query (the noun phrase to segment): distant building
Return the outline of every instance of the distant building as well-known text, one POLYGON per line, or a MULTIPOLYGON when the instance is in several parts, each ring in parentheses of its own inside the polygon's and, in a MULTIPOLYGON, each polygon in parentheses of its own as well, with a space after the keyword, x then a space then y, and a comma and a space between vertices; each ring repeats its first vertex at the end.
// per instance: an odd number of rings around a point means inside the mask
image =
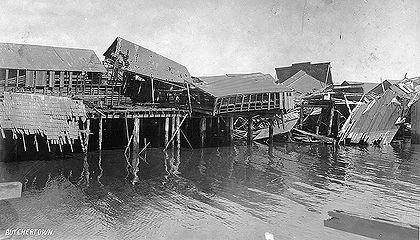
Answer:
POLYGON ((333 84, 330 67, 330 62, 322 63, 311 64, 310 62, 304 62, 302 63, 298 63, 292 64, 292 66, 276 68, 277 82, 285 87, 290 88, 295 91, 297 97, 312 93, 316 91, 325 87, 333 84))

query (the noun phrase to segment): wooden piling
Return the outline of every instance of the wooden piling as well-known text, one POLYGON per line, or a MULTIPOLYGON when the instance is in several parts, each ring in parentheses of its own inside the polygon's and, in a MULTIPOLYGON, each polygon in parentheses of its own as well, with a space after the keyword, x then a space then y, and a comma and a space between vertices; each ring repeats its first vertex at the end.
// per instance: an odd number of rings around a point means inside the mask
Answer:
POLYGON ((205 147, 206 130, 206 117, 205 119, 204 117, 200 119, 200 147, 205 147))
POLYGON ((334 115, 334 106, 331 107, 330 116, 328 128, 327 136, 330 136, 331 134, 333 121, 334 115))
MULTIPOLYGON (((174 137, 176 129, 176 117, 172 117, 171 132, 172 137, 174 137)), ((173 141, 171 145, 173 150, 175 147, 175 141, 173 141)))
POLYGON ((234 118, 232 117, 228 117, 228 122, 227 120, 228 126, 228 138, 229 144, 230 146, 233 142, 233 138, 234 122, 234 118))
MULTIPOLYGON (((176 132, 176 144, 177 144, 176 148, 179 149, 181 148, 181 141, 180 136, 181 132, 180 130, 176 132)), ((176 118, 176 127, 177 129, 181 127, 180 124, 180 118, 178 115, 176 118)))
POLYGON ((99 149, 101 152, 102 148, 103 132, 103 119, 101 116, 99 119, 99 149))
POLYGON ((169 132, 170 120, 167 116, 165 119, 165 125, 164 129, 165 133, 164 145, 165 147, 168 143, 169 139, 169 132))
POLYGON ((139 143, 140 145, 140 118, 135 118, 134 120, 133 137, 133 152, 132 157, 136 159, 139 152, 140 148, 139 143))
POLYGON ((89 139, 90 131, 90 119, 88 119, 86 120, 86 124, 85 131, 86 129, 85 136, 85 141, 84 146, 85 152, 88 152, 89 139))
POLYGON ((253 139, 253 118, 251 117, 249 117, 248 122, 247 140, 247 144, 249 145, 252 145, 253 139))

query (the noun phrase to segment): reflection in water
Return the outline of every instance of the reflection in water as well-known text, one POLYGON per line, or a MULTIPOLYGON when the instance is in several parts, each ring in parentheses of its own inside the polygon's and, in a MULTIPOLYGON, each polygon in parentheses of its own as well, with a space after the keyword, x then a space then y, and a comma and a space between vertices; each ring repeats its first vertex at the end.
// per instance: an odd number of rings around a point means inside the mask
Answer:
MULTIPOLYGON (((275 239, 363 239, 358 236, 323 227, 323 220, 328 218, 327 211, 342 210, 364 218, 379 218, 417 226, 420 196, 420 145, 400 145, 377 148, 342 147, 335 149, 328 145, 276 144, 271 150, 268 146, 258 144, 251 146, 238 146, 219 148, 169 150, 147 149, 147 161, 125 162, 123 151, 111 151, 95 152, 84 155, 75 155, 71 158, 54 160, 45 164, 33 163, 38 169, 26 175, 27 169, 21 170, 28 182, 21 199, 12 202, 20 217, 16 227, 29 227, 52 228, 57 233, 55 237, 68 239, 93 237, 116 239, 124 238, 137 239, 263 239, 265 231, 273 234, 275 239), (132 185, 133 179, 126 178, 128 168, 134 179, 140 167, 142 171, 138 175, 137 184, 132 185), (90 177, 98 180, 89 182, 90 177)), ((18 166, 7 165, 9 172, 18 166)))
POLYGON ((103 175, 102 160, 102 151, 100 151, 98 157, 98 163, 99 173, 97 177, 97 180, 101 187, 104 185, 100 182, 102 181, 100 180, 103 175))

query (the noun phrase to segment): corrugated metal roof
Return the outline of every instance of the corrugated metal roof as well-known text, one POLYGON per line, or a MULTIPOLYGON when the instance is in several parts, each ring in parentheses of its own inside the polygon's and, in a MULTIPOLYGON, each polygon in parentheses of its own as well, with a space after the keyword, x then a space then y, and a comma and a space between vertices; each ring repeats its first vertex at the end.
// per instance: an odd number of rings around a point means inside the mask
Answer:
POLYGON ((24 44, 4 43, 0 43, 0 68, 13 69, 44 70, 69 71, 103 72, 105 72, 105 69, 101 62, 93 50, 45 46, 24 44))
POLYGON ((195 83, 194 85, 199 88, 208 93, 216 97, 220 97, 232 95, 245 94, 261 93, 278 92, 282 92, 291 91, 290 89, 275 83, 274 78, 268 74, 256 73, 250 74, 229 74, 225 75, 215 76, 197 77, 200 81, 195 83))
POLYGON ((119 37, 117 38, 104 54, 105 57, 112 58, 114 53, 120 53, 126 56, 124 70, 136 73, 145 76, 173 82, 178 82, 191 81, 191 76, 186 67, 174 61, 136 44, 119 37))
POLYGON ((311 64, 310 62, 305 62, 301 63, 295 63, 291 65, 293 66, 275 68, 276 72, 276 75, 279 83, 281 83, 285 81, 297 73, 301 70, 305 71, 305 72, 319 81, 324 83, 327 82, 327 84, 333 84, 330 68, 330 62, 320 63, 311 64))

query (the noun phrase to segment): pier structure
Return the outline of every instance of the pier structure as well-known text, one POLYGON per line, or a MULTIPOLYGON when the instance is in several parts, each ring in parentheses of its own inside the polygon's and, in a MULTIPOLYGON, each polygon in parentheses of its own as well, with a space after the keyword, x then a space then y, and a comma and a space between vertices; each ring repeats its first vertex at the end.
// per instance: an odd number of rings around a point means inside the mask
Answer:
MULTIPOLYGON (((220 76, 192 77, 185 66, 118 36, 104 54, 105 59, 102 63, 92 50, 18 44, 0 44, 0 126, 2 141, 11 135, 13 144, 0 144, 1 148, 11 152, 38 152, 45 148, 47 152, 84 151, 108 148, 126 148, 126 154, 138 160, 138 154, 148 147, 160 147, 166 150, 187 147, 193 148, 229 144, 233 142, 234 136, 242 136, 250 144, 255 136, 255 117, 263 117, 270 123, 275 116, 281 116, 288 110, 293 108, 293 95, 290 89, 277 85, 270 75, 261 73, 243 74, 228 74, 220 76), (19 116, 12 114, 19 111, 19 116)), ((272 143, 273 126, 270 124, 268 137, 272 143)))
POLYGON ((201 144, 205 145, 205 139, 210 137, 209 132, 206 128, 216 128, 220 133, 220 122, 223 121, 224 130, 227 134, 228 142, 232 142, 236 131, 236 136, 246 135, 247 144, 251 144, 256 134, 254 121, 256 117, 267 119, 268 123, 269 133, 267 137, 272 144, 273 136, 273 119, 278 115, 282 116, 287 111, 294 107, 293 96, 291 89, 275 84, 274 79, 271 75, 260 73, 252 73, 250 74, 229 74, 217 76, 210 76, 193 78, 192 101, 192 108, 194 115, 200 118, 200 134, 201 144))

